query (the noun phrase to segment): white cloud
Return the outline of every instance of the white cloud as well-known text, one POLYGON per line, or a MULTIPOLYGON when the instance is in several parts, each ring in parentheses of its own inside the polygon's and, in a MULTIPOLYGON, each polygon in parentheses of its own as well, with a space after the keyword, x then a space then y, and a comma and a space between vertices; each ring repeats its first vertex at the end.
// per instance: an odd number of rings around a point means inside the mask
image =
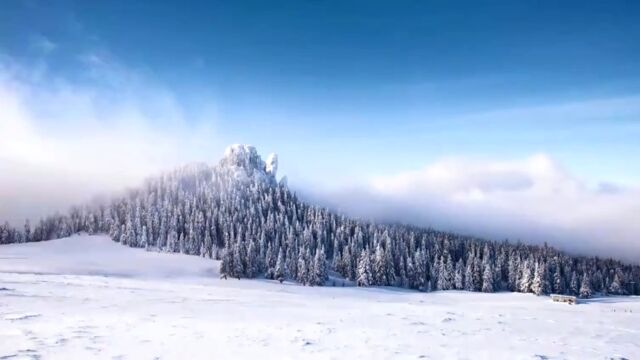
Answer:
POLYGON ((41 35, 33 35, 30 40, 30 44, 33 49, 42 53, 47 54, 55 50, 58 46, 58 45, 45 36, 41 35))
POLYGON ((422 169, 372 179, 369 185, 358 191, 350 190, 331 196, 330 204, 350 214, 377 220, 411 223, 500 240, 505 238, 540 244, 545 241, 568 251, 603 256, 613 256, 636 262, 640 260, 640 188, 622 188, 611 183, 589 184, 571 174, 546 154, 536 154, 527 158, 510 161, 464 158, 452 158, 440 160, 422 169))
POLYGON ((5 61, 0 66, 0 219, 18 223, 29 217, 43 216, 53 211, 64 211, 71 205, 86 201, 96 194, 106 194, 138 183, 145 177, 180 164, 195 161, 216 161, 221 148, 214 135, 215 108, 203 106, 195 121, 187 121, 184 109, 169 90, 114 62, 86 63, 86 70, 91 81, 83 83, 74 83, 50 76, 41 69, 31 69, 5 61))

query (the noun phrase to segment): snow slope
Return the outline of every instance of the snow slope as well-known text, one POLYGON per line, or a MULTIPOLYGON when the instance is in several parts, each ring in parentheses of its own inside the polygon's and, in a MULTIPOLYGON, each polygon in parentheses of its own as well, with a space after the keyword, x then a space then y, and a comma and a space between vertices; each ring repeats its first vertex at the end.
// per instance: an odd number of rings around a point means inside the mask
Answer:
POLYGON ((219 280, 217 274, 217 262, 196 257, 153 253, 121 246, 102 236, 77 236, 48 242, 0 246, 0 358, 84 359, 88 358, 173 359, 250 358, 275 359, 330 358, 407 359, 581 359, 638 358, 640 354, 640 299, 636 297, 595 299, 576 306, 551 303, 547 297, 505 293, 488 294, 457 292, 420 293, 390 288, 312 288, 261 280, 219 280))
POLYGON ((218 277, 216 262, 204 258, 175 254, 150 252, 140 249, 131 249, 114 242, 106 236, 74 236, 69 238, 34 243, 14 244, 0 246, 0 272, 34 273, 43 274, 87 275, 150 278, 203 278, 218 277))

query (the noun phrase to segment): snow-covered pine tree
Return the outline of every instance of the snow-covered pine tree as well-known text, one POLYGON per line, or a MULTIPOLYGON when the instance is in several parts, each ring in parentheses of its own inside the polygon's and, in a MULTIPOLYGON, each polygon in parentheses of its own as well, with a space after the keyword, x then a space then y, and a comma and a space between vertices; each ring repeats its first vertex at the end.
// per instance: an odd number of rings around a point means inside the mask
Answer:
POLYGON ((611 283, 609 287, 609 293, 616 295, 620 295, 623 294, 623 290, 621 278, 618 273, 618 271, 615 271, 615 273, 613 277, 613 281, 611 283))
POLYGON ((232 265, 233 263, 232 272, 232 276, 239 279, 245 276, 245 268, 244 263, 246 259, 243 255, 247 252, 244 252, 244 243, 237 241, 233 247, 233 254, 232 258, 233 260, 232 265))
POLYGON ((467 264, 464 277, 465 283, 464 289, 468 291, 475 291, 476 289, 476 284, 474 284, 474 265, 475 259, 471 253, 467 261, 467 264))
POLYGON ((454 279, 454 283, 455 289, 459 290, 463 290, 464 288, 464 267, 463 260, 459 259, 457 263, 456 263, 454 279))
POLYGON ((259 272, 258 251, 255 241, 250 241, 248 250, 247 259, 246 264, 247 262, 247 268, 245 272, 246 276, 252 278, 256 276, 259 272))
POLYGON ((442 269, 443 275, 442 274, 443 286, 443 290, 449 290, 454 288, 454 270, 453 261, 449 251, 446 251, 446 255, 443 256, 444 262, 442 269))
POLYGON ((519 291, 526 293, 531 291, 531 286, 533 278, 533 273, 532 264, 528 258, 524 263, 522 269, 522 275, 520 278, 519 291))
POLYGON ((273 254, 273 250, 270 243, 267 245, 267 249, 265 255, 265 278, 270 279, 274 279, 275 277, 275 273, 276 259, 273 254))
POLYGON ((372 283, 372 270, 369 253, 364 249, 363 249, 359 258, 358 263, 358 267, 356 283, 359 286, 370 286, 372 283))
POLYGON ((579 292, 579 297, 584 298, 590 298, 592 295, 592 291, 590 281, 588 274, 585 273, 582 278, 582 280, 579 292))
POLYGON ((327 265, 324 247, 320 247, 316 252, 314 259, 314 272, 313 285, 323 285, 326 281, 328 277, 327 269, 327 265))
POLYGON ((485 264, 483 275, 482 290, 482 292, 493 292, 494 290, 494 277, 493 268, 491 265, 491 263, 487 261, 485 264))
POLYGON ((31 242, 31 229, 30 220, 28 219, 25 220, 24 229, 24 242, 31 242))
POLYGON ((284 252, 282 248, 283 247, 279 247, 278 255, 275 268, 275 279, 280 281, 285 279, 286 274, 284 252))
POLYGON ((233 267, 232 254, 233 253, 232 249, 228 246, 223 249, 222 259, 221 257, 220 271, 221 275, 225 277, 233 276, 232 267, 233 267))
POLYGON ((386 280, 386 272, 387 274, 386 265, 386 256, 384 251, 380 242, 377 242, 376 248, 374 256, 374 260, 372 265, 373 273, 373 283, 376 285, 387 285, 386 280))
POLYGON ((297 276, 296 280, 304 285, 309 285, 310 275, 313 269, 309 267, 309 260, 307 254, 308 248, 304 248, 298 253, 297 272, 297 276))
POLYGON ((553 291, 557 294, 563 294, 565 289, 564 280, 562 276, 560 265, 557 259, 557 258, 554 259, 555 267, 553 275, 553 291))
POLYGON ((569 290, 570 288, 570 294, 574 295, 578 295, 579 293, 579 286, 578 279, 577 275, 575 271, 573 271, 571 276, 570 285, 569 290))
POLYGON ((511 252, 509 260, 508 273, 507 284, 508 282, 508 289, 511 291, 519 291, 519 282, 520 276, 519 263, 520 259, 515 256, 515 252, 511 252))
POLYGON ((139 246, 141 247, 148 248, 147 232, 147 228, 145 224, 142 228, 140 239, 140 243, 139 246))
POLYGON ((548 286, 546 278, 545 266, 544 264, 536 263, 534 273, 533 279, 531 285, 531 291, 538 296, 546 294, 548 291, 548 286))
POLYGON ((208 230, 205 231, 205 236, 203 246, 200 251, 200 255, 204 257, 211 258, 209 259, 213 258, 213 241, 208 230))

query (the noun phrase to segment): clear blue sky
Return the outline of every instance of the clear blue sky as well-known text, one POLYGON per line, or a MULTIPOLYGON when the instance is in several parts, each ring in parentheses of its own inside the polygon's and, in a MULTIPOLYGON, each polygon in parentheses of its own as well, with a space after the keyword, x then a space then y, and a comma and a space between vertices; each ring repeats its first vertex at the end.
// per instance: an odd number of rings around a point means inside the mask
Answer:
POLYGON ((246 142, 281 154, 284 168, 309 180, 331 170, 337 181, 419 168, 442 156, 478 156, 505 159, 546 152, 586 179, 626 182, 640 182, 640 1, 174 1, 5 1, 0 3, 0 53, 22 63, 41 62, 46 49, 47 72, 72 81, 87 82, 86 73, 79 70, 81 55, 91 51, 105 54, 170 89, 185 108, 196 113, 204 97, 215 99, 217 112, 216 127, 220 137, 231 142, 246 142))

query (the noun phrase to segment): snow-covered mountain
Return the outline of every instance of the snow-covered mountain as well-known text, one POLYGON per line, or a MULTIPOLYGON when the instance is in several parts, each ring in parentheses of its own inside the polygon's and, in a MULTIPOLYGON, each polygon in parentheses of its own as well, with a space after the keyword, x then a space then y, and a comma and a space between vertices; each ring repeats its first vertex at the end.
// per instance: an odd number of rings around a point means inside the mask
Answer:
POLYGON ((197 164, 183 167, 147 180, 142 186, 99 206, 74 207, 67 215, 55 215, 43 220, 32 229, 28 223, 22 232, 5 226, 0 231, 0 243, 39 241, 64 237, 82 231, 90 233, 106 233, 115 241, 131 247, 141 247, 156 251, 194 255, 221 260, 221 274, 232 277, 265 277, 271 279, 291 279, 306 285, 325 285, 331 271, 362 286, 380 285, 402 287, 424 291, 453 289, 488 292, 503 291, 573 294, 588 297, 595 293, 640 294, 640 267, 609 259, 573 257, 552 248, 482 240, 439 231, 408 226, 375 224, 350 218, 300 200, 287 188, 286 183, 277 181, 277 157, 271 154, 265 162, 254 147, 246 145, 231 145, 217 165, 197 164))

